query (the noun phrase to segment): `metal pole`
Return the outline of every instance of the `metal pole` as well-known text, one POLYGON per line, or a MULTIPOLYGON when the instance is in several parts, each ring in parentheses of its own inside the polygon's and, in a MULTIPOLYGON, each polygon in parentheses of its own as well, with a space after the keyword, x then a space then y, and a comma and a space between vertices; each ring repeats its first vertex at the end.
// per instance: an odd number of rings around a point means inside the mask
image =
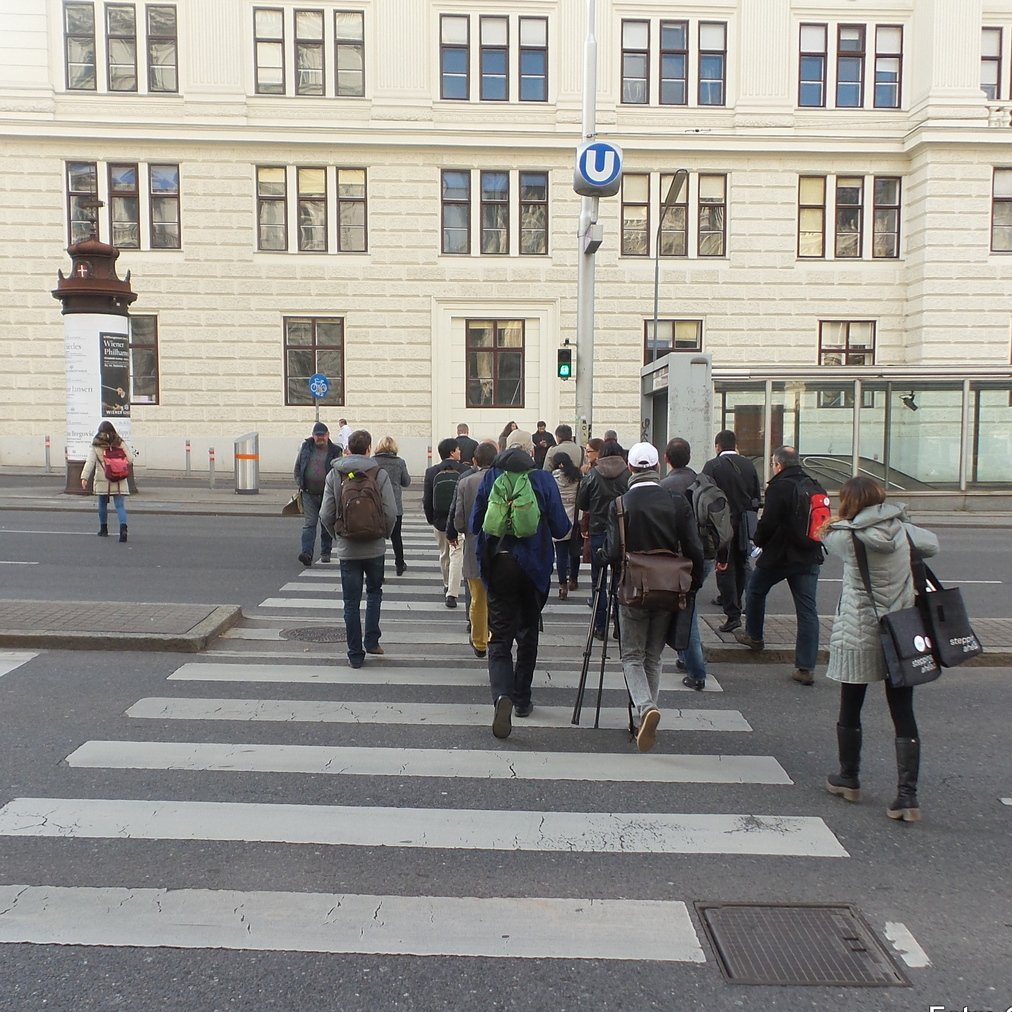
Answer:
POLYGON ((52 470, 51 465, 51 437, 48 435, 45 436, 45 473, 50 474, 52 470))
MULTIPOLYGON (((653 349, 656 355, 659 293, 659 268, 660 240, 665 213, 675 201, 687 179, 688 171, 684 169, 678 169, 673 176, 666 195, 663 200, 660 210, 657 228, 655 233, 653 318, 651 340, 653 344, 653 349)), ((672 351, 675 345, 672 340, 672 351)))
POLYGON ((319 398, 314 396, 315 416, 315 421, 318 422, 320 421, 319 398))
POLYGON ((185 439, 185 473, 188 478, 191 473, 191 443, 190 439, 185 439))
MULTIPOLYGON (((594 336, 594 300, 595 266, 594 253, 586 250, 585 236, 598 218, 599 198, 584 196, 581 200, 581 210, 578 229, 577 322, 577 352, 575 372, 575 398, 577 435, 581 446, 590 438, 593 420, 594 336)), ((596 76, 595 0, 587 0, 587 32, 584 55, 582 132, 584 142, 592 141, 596 132, 596 76)))
POLYGON ((215 486, 215 451, 213 447, 209 447, 209 486, 210 490, 214 490, 215 486))

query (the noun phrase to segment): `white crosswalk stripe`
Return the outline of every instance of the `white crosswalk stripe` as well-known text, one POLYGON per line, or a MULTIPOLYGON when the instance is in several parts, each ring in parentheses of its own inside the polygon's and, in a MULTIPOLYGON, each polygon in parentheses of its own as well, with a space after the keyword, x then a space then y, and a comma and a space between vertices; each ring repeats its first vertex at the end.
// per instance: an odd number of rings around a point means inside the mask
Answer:
POLYGON ((37 656, 37 652, 10 650, 0 650, 0 678, 37 656))

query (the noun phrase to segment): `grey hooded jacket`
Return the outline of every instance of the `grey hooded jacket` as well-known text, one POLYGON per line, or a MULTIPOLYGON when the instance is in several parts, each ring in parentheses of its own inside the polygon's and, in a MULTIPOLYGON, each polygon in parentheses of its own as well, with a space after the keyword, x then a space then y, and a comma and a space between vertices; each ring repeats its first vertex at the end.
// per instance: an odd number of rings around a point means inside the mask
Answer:
POLYGON ((925 557, 937 554, 939 541, 932 532, 909 523, 905 516, 903 504, 888 502, 864 508, 851 521, 841 520, 832 523, 823 541, 828 551, 843 560, 842 590, 830 638, 827 677, 846 683, 869 683, 885 679, 886 670, 878 633, 878 621, 861 576, 853 543, 853 536, 858 537, 866 549, 872 590, 879 615, 913 606, 915 594, 911 572, 908 535, 918 553, 925 557))
MULTIPOLYGON (((329 533, 333 535, 337 506, 336 497, 341 475, 352 471, 377 469, 377 485, 382 497, 386 534, 387 539, 396 525, 397 513, 393 487, 388 474, 373 458, 360 455, 351 455, 335 459, 327 476, 320 514, 320 521, 329 533)), ((333 556, 339 560, 361 560, 385 555, 386 538, 363 541, 354 541, 335 535, 333 546, 333 556)))

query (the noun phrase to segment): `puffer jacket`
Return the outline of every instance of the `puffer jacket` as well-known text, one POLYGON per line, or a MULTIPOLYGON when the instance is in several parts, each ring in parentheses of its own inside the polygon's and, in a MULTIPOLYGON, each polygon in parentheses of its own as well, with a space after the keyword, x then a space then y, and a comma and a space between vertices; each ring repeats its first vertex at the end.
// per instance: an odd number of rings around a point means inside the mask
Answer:
POLYGON ((129 459, 133 456, 129 447, 118 435, 110 441, 108 434, 103 432, 95 436, 80 477, 85 481, 93 477, 93 491, 96 496, 115 495, 129 495, 128 479, 112 482, 106 478, 103 460, 105 450, 111 446, 122 447, 129 459))
MULTIPOLYGON (((581 482, 567 478, 560 469, 554 469, 552 475, 558 487, 563 507, 575 528, 577 510, 576 503, 577 495, 581 482)), ((560 540, 569 540, 573 534, 573 530, 571 530, 568 537, 560 540)))
POLYGON ((577 504, 580 509, 588 512, 590 516, 589 527, 590 536, 604 535, 607 529, 608 509, 617 497, 624 494, 628 486, 629 472, 625 459, 618 455, 599 458, 594 466, 583 478, 577 496, 577 504))
POLYGON ((374 454, 373 458, 380 467, 387 472, 394 495, 397 514, 399 516, 403 515, 402 489, 411 485, 411 478, 404 460, 393 453, 382 452, 374 454))
POLYGON ((855 535, 866 548, 871 586, 879 616, 914 605, 915 593, 911 571, 908 535, 916 551, 923 557, 936 555, 939 541, 932 532, 908 523, 903 504, 888 502, 864 508, 851 521, 841 520, 832 523, 823 541, 828 551, 843 560, 842 590, 829 642, 829 662, 826 675, 833 680, 850 683, 868 683, 883 680, 886 675, 884 656, 880 644, 877 617, 862 580, 853 543, 855 535))

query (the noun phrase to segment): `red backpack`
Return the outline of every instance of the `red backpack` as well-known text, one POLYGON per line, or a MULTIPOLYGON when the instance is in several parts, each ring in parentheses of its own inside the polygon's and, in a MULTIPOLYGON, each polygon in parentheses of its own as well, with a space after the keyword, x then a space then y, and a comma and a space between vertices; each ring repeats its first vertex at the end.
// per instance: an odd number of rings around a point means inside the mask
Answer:
POLYGON ((126 453, 120 445, 105 449, 103 456, 103 466, 106 479, 110 482, 117 482, 127 479, 129 472, 129 460, 126 453))
POLYGON ((795 484, 795 502, 794 511, 795 531, 801 544, 810 546, 822 544, 822 528, 832 515, 830 498, 818 482, 806 475, 795 484))

